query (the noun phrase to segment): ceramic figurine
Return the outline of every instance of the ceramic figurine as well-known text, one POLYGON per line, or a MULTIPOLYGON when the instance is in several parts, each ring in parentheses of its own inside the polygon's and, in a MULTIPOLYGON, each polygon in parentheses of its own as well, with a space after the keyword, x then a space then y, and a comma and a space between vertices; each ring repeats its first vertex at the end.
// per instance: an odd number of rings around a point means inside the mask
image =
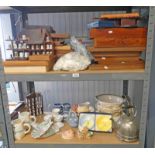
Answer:
POLYGON ((88 130, 88 129, 89 128, 85 127, 80 131, 79 130, 78 134, 79 139, 88 139, 92 137, 93 136, 93 132, 88 130))
POLYGON ((72 104, 71 109, 73 112, 77 113, 78 105, 79 104, 72 104))
POLYGON ((74 131, 72 129, 68 129, 70 130, 67 130, 63 132, 62 133, 62 138, 65 139, 73 139, 75 135, 74 131))

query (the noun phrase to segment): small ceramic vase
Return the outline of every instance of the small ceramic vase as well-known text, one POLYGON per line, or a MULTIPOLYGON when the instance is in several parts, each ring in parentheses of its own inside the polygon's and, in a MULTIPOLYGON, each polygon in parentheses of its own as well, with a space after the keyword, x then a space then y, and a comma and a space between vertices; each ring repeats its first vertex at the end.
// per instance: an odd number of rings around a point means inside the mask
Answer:
POLYGON ((69 112, 68 121, 67 121, 70 126, 76 128, 78 125, 78 117, 75 112, 71 111, 69 112))

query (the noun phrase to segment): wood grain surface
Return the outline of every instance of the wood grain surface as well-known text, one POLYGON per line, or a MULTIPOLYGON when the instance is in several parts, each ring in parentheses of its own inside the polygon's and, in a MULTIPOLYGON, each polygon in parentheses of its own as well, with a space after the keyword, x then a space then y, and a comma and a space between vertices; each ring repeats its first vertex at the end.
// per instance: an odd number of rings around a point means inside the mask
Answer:
POLYGON ((87 46, 87 50, 91 52, 91 53, 102 52, 121 52, 125 53, 126 52, 131 52, 129 53, 134 52, 132 53, 136 52, 139 52, 147 50, 146 49, 146 47, 145 46, 139 47, 122 47, 108 48, 96 48, 91 46, 87 46))
POLYGON ((55 50, 57 51, 58 50, 68 50, 66 51, 70 50, 69 51, 71 50, 71 46, 67 45, 62 45, 64 46, 55 46, 55 50))
POLYGON ((33 61, 25 60, 27 61, 22 60, 24 61, 20 61, 16 60, 18 61, 5 61, 3 62, 4 66, 47 66, 51 63, 48 61, 33 61))
POLYGON ((132 70, 143 69, 145 68, 145 64, 144 61, 139 59, 139 57, 133 57, 132 59, 130 58, 124 57, 122 58, 108 58, 104 60, 105 59, 100 59, 98 60, 98 64, 93 64, 89 66, 89 69, 92 70, 121 70, 130 69, 132 70))
POLYGON ((59 39, 67 39, 71 36, 69 34, 65 33, 59 34, 61 33, 51 33, 50 35, 54 40, 54 38, 59 39))
POLYGON ((109 57, 140 57, 141 52, 133 52, 135 53, 131 52, 125 52, 127 53, 119 52, 96 52, 91 54, 96 58, 109 57))
POLYGON ((30 55, 29 58, 30 61, 45 61, 43 60, 48 61, 53 61, 51 60, 55 59, 54 55, 50 54, 51 55, 45 54, 47 55, 30 55))
POLYGON ((90 38, 93 38, 91 39, 101 37, 105 38, 109 37, 109 38, 113 37, 112 38, 116 37, 114 38, 146 38, 147 34, 147 29, 145 28, 104 28, 96 29, 98 28, 94 28, 89 31, 90 32, 89 36, 90 34, 90 38))
POLYGON ((132 12, 134 13, 122 13, 108 14, 102 14, 100 17, 100 18, 105 19, 112 19, 125 18, 139 18, 140 16, 141 15, 137 12, 132 12))
POLYGON ((19 67, 21 66, 16 66, 12 67, 6 66, 8 67, 4 67, 4 70, 6 74, 18 74, 19 73, 26 74, 31 73, 29 74, 41 73, 45 73, 52 69, 52 67, 48 66, 24 66, 26 67, 23 66, 19 67))
POLYGON ((100 38, 95 38, 94 41, 94 47, 97 47, 95 48, 100 47, 98 48, 103 47, 133 47, 146 46, 146 38, 123 38, 125 39, 117 38, 108 38, 98 37, 100 38))

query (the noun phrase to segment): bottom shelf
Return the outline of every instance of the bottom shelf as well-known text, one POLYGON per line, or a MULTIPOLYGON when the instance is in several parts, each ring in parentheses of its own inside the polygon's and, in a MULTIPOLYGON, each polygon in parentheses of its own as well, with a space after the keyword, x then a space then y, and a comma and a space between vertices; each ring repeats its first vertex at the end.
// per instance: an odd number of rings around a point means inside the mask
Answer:
MULTIPOLYGON (((115 132, 111 133, 94 133, 93 137, 92 137, 89 139, 82 140, 77 137, 77 134, 74 139, 68 140, 62 139, 61 136, 61 132, 62 131, 69 129, 70 129, 69 125, 66 123, 64 127, 63 127, 60 132, 59 132, 56 134, 47 138, 39 139, 35 139, 31 137, 31 134, 26 135, 22 140, 19 140, 15 141, 15 144, 18 148, 21 144, 22 147, 35 147, 35 144, 37 147, 37 144, 41 146, 42 147, 47 147, 46 145, 52 146, 50 145, 56 145, 54 146, 55 148, 57 144, 59 148, 65 145, 70 145, 68 146, 74 145, 82 147, 82 145, 89 145, 87 146, 96 145, 102 145, 109 146, 116 147, 112 145, 115 145, 119 147, 139 147, 139 143, 138 141, 133 143, 129 143, 125 142, 122 141, 117 138, 115 132)), ((77 128, 73 128, 76 134, 78 130, 77 128)))

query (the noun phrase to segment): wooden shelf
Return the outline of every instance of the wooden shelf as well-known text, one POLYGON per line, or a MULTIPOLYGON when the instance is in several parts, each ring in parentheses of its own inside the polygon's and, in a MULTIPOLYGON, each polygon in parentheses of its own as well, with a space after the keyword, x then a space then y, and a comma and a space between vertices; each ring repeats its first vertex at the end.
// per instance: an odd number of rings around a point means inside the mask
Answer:
POLYGON ((44 72, 39 72, 39 69, 37 73, 35 72, 26 72, 28 73, 23 72, 19 72, 17 71, 13 73, 14 72, 5 72, 5 74, 10 74, 14 75, 18 74, 23 75, 30 74, 32 75, 35 74, 33 75, 38 74, 44 74, 48 75, 52 74, 50 75, 55 74, 72 74, 76 73, 83 74, 99 74, 114 73, 144 73, 145 69, 144 71, 144 68, 134 68, 134 67, 127 69, 128 68, 124 69, 120 69, 120 68, 118 69, 114 68, 116 69, 109 68, 111 69, 104 69, 104 67, 102 68, 90 70, 80 71, 75 72, 73 71, 53 71, 53 70, 43 73, 44 72))
POLYGON ((31 67, 21 67, 19 66, 18 68, 9 66, 5 66, 4 69, 7 81, 26 81, 24 80, 31 81, 73 81, 79 81, 88 80, 86 81, 93 80, 140 80, 144 80, 146 77, 145 70, 145 66, 143 61, 136 61, 132 62, 132 60, 130 60, 124 63, 124 58, 122 63, 120 63, 121 61, 119 57, 119 61, 115 61, 113 65, 111 63, 106 60, 102 60, 97 64, 90 65, 88 69, 83 71, 55 71, 51 70, 52 66, 49 71, 33 67, 33 72, 31 67))
MULTIPOLYGON (((78 71, 78 73, 93 73, 92 70, 96 71, 98 73, 104 73, 113 72, 117 73, 122 72, 135 72, 144 71, 145 66, 145 62, 141 60, 140 61, 138 57, 136 57, 132 59, 126 58, 122 57, 124 58, 109 58, 104 60, 100 59, 99 64, 94 64, 90 65, 88 69, 83 71, 78 71)), ((12 70, 15 65, 15 63, 18 64, 18 68, 19 67, 30 65, 29 66, 35 66, 39 64, 34 61, 33 64, 29 65, 31 63, 29 61, 22 61, 24 62, 18 61, 14 62, 8 61, 5 62, 4 63, 4 69, 6 74, 12 73, 19 74, 27 73, 27 71, 25 72, 26 71, 22 69, 23 71, 23 73, 20 73, 17 69, 12 71, 12 70), (6 72, 8 71, 8 67, 10 67, 10 72, 6 72)), ((68 71, 52 71, 52 70, 48 72, 45 72, 45 74, 59 74, 57 73, 64 74, 62 73, 69 74, 73 72, 68 71)), ((32 72, 28 70, 28 73, 33 74, 40 73, 40 71, 38 70, 32 72)), ((41 63, 40 66, 42 65, 41 63)))
MULTIPOLYGON (((63 127, 60 132, 59 132, 56 134, 47 138, 40 139, 36 139, 32 138, 30 134, 26 135, 22 140, 19 140, 15 141, 15 144, 117 144, 125 144, 123 145, 130 144, 139 144, 139 142, 130 143, 124 142, 119 140, 116 135, 115 132, 111 133, 94 133, 93 137, 89 139, 82 140, 78 138, 77 133, 78 129, 76 128, 72 128, 76 133, 74 138, 70 140, 66 140, 61 138, 61 132, 62 131, 66 130, 71 128, 68 124, 66 123, 64 127, 63 127)), ((39 119, 42 119, 41 115, 39 119)))

